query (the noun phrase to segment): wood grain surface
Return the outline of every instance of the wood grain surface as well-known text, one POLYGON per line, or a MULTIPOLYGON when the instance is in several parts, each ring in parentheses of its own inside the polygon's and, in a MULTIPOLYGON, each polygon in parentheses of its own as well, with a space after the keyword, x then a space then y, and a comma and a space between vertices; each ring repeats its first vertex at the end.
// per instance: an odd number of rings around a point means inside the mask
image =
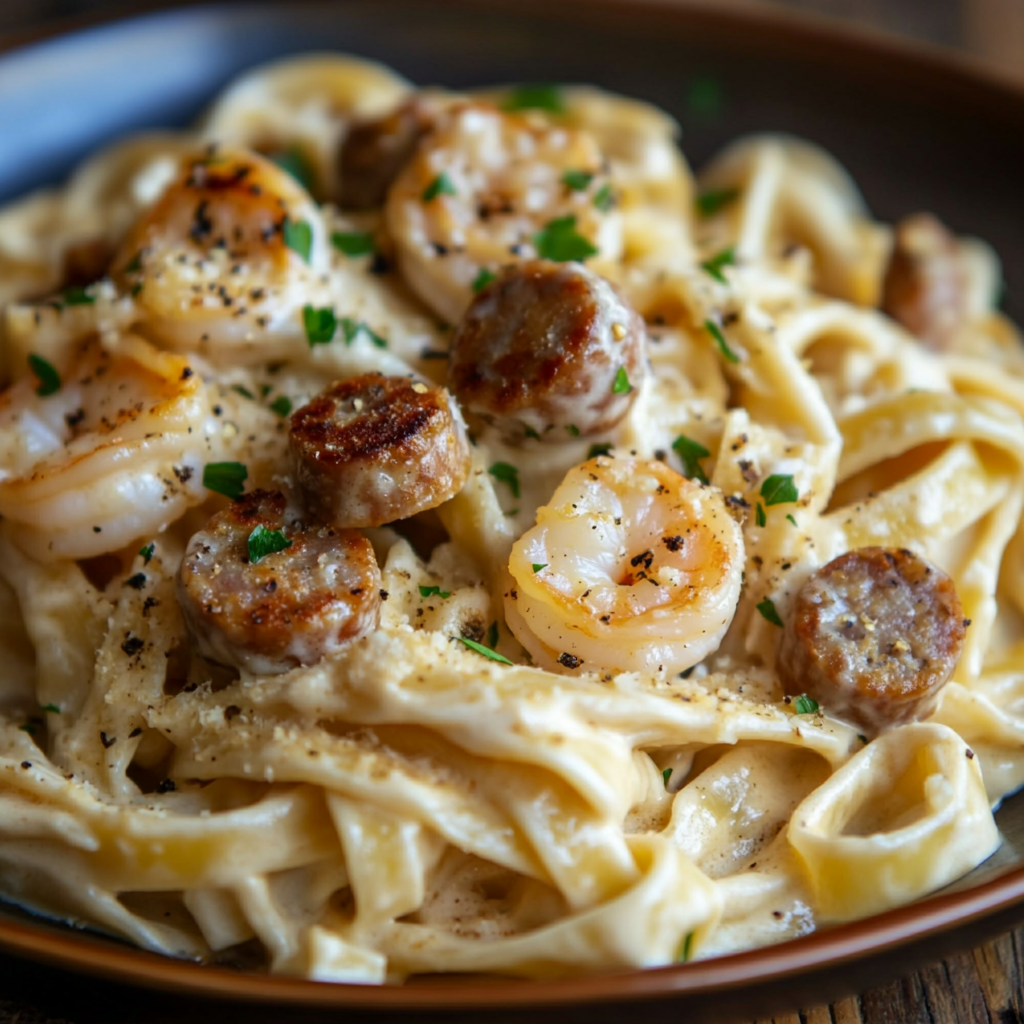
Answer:
MULTIPOLYGON (((746 1024, 830 1024, 1006 1024, 1024 1020, 1024 928, 965 952, 959 953, 894 982, 826 1006, 810 1007, 780 1016, 753 1018, 746 1024)), ((1024 79, 1024 0, 775 0, 775 5, 842 19, 970 51, 1006 73, 1024 79)), ((291 1013, 270 1016, 230 1006, 197 1009, 171 997, 146 994, 113 986, 88 988, 89 993, 115 993, 108 1002, 78 999, 81 984, 69 975, 63 981, 47 968, 0 955, 0 1024, 157 1024, 249 1021, 293 1018, 291 1013)), ((0 33, 32 29, 48 19, 80 15, 115 7, 124 8, 123 0, 0 0, 0 33)), ((350 1011, 335 1016, 348 1022, 371 1018, 350 1011)), ((530 1014, 536 1024, 559 1015, 530 1014)))

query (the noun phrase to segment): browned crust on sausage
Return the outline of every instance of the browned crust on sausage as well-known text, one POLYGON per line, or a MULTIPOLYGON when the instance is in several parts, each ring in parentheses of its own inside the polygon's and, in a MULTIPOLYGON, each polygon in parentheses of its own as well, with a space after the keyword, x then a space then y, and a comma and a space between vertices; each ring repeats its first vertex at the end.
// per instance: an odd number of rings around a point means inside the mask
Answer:
POLYGON ((787 694, 807 694, 821 703, 828 713, 852 722, 870 736, 887 727, 926 717, 959 658, 965 635, 964 613, 952 580, 938 568, 909 550, 872 547, 847 552, 817 571, 799 592, 785 626, 776 664, 787 694))

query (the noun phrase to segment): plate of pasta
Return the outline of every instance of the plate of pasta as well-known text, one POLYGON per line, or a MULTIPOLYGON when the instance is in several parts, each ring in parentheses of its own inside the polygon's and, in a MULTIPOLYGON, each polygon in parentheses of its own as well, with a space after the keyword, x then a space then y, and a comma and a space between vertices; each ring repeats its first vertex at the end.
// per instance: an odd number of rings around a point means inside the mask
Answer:
MULTIPOLYGON (((893 949, 932 951, 1023 917, 1019 790, 1024 777, 1024 347, 999 295, 1021 270, 1020 241, 1005 238, 1011 161, 986 134, 987 195, 958 164, 948 179, 882 193, 891 221, 872 213, 859 188, 891 173, 878 151, 853 173, 823 143, 853 144, 819 122, 867 44, 823 37, 839 56, 822 92, 794 115, 779 97, 803 95, 799 67, 814 31, 765 21, 792 50, 757 51, 751 19, 646 7, 621 41, 617 5, 565 11, 399 4, 197 9, 110 25, 4 56, 0 84, 51 68, 15 125, 24 148, 0 159, 0 337, 5 388, 0 397, 0 942, 17 951, 184 990, 337 1006, 454 1008, 672 995, 718 1009, 849 962, 846 986, 893 949), (77 74, 95 120, 66 132, 39 130, 31 114, 77 74), (97 65, 120 53, 129 66, 106 82, 57 68, 70 49, 97 65), (668 55, 684 36, 694 71, 674 78, 668 55), (744 71, 730 71, 730 28, 746 33, 744 71), (786 51, 790 77, 749 106, 786 51), (150 64, 156 49, 192 55, 180 65, 150 64), (615 39, 622 61, 612 74, 597 58, 615 39), (590 41, 565 57, 569 28, 590 41)), ((876 88, 918 69, 908 109, 934 110, 945 89, 1021 118, 1024 99, 970 71, 884 51, 876 88)), ((861 117, 850 139, 870 138, 903 112, 861 117)), ((951 144, 938 128, 915 159, 930 161, 951 144)), ((961 114, 964 147, 988 128, 961 114)))

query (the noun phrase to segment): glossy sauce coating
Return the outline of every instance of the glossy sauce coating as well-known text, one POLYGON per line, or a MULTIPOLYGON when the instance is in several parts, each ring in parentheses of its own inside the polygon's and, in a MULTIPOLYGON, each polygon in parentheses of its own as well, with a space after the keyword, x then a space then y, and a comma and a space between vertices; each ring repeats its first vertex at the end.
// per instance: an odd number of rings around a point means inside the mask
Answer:
POLYGON ((297 484, 307 507, 322 521, 341 527, 375 526, 401 519, 439 505, 459 493, 468 475, 470 462, 468 440, 459 411, 445 389, 403 377, 371 373, 335 383, 291 416, 289 448, 297 484))
POLYGON ((211 518, 206 527, 191 538, 178 575, 178 595, 184 618, 198 650, 209 659, 257 674, 277 674, 298 666, 315 664, 324 656, 376 628, 379 617, 381 575, 370 542, 357 531, 305 524, 288 506, 282 493, 257 490, 245 495, 211 518), (250 538, 258 527, 282 533, 290 547, 250 560, 250 538))
POLYGON ((454 336, 449 359, 449 384, 464 408, 500 428, 510 440, 535 435, 554 443, 607 430, 627 415, 645 374, 645 328, 642 318, 621 298, 609 282, 580 263, 535 260, 508 267, 473 299, 454 336))
POLYGON ((788 695, 807 694, 819 702, 827 713, 854 723, 868 735, 926 717, 934 706, 937 695, 955 667, 963 645, 966 624, 954 584, 945 573, 909 550, 872 547, 847 552, 818 570, 800 590, 787 621, 777 660, 778 670, 788 695))

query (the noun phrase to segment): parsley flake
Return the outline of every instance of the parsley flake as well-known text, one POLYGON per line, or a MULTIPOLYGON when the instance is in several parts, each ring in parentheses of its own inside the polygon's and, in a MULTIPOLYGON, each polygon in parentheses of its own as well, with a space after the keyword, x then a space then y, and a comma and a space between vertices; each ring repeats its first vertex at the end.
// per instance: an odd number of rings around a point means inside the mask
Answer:
POLYGON ((548 563, 532 563, 532 568, 534 573, 537 573, 547 567, 548 563))
POLYGON ((374 253, 375 249, 373 235, 368 232, 334 232, 331 236, 331 241, 334 248, 348 257, 358 257, 374 253))
POLYGON ((482 267, 472 284, 472 289, 474 293, 480 292, 490 283, 495 280, 496 276, 493 271, 482 267))
POLYGON ((662 770, 663 782, 666 788, 667 788, 670 779, 673 772, 673 768, 667 768, 662 770))
POLYGON ((778 504, 796 502, 799 496, 798 491, 793 481, 792 475, 786 474, 772 474, 761 484, 760 495, 764 500, 766 507, 778 504))
POLYGON ((712 336, 718 347, 723 357, 730 363, 739 363, 739 358, 734 351, 730 348, 720 327, 710 319, 705 321, 704 326, 712 336))
POLYGON ((710 456, 710 451, 698 442, 680 434, 671 445, 672 449, 678 454, 683 466, 683 472, 686 477, 696 479, 703 484, 709 484, 709 478, 700 463, 700 459, 710 456))
POLYGON ((155 550, 155 544, 152 542, 139 549, 138 555, 143 558, 144 564, 148 564, 152 558, 155 550))
POLYGON ((817 701, 806 695, 799 695, 793 702, 793 707, 797 714, 811 714, 819 711, 819 705, 817 701))
POLYGON ((571 214, 550 221, 535 235, 533 240, 539 257, 557 262, 582 261, 597 254, 600 250, 576 230, 577 217, 571 214))
POLYGON ((365 333, 373 345, 378 348, 387 348, 387 341, 375 332, 364 321, 358 321, 353 318, 343 317, 340 321, 344 338, 346 345, 351 345, 360 333, 365 333))
POLYGON ((95 297, 87 292, 85 288, 78 286, 74 286, 69 288, 62 293, 61 300, 65 306, 88 305, 95 304, 95 297))
POLYGON ((724 189, 710 189, 698 194, 695 201, 698 213, 703 217, 709 217, 720 211, 721 209, 735 201, 740 196, 740 190, 736 188, 726 188, 724 189))
POLYGON ((41 397, 47 397, 57 392, 61 386, 61 379, 55 367, 42 357, 34 354, 29 354, 28 363, 31 370, 38 380, 40 385, 34 390, 41 397))
POLYGON ((145 574, 141 572, 139 572, 126 579, 124 585, 136 590, 142 590, 146 584, 147 578, 145 574))
POLYGON ((457 191, 446 172, 441 171, 427 186, 422 193, 422 201, 426 203, 431 201, 441 194, 454 196, 457 195, 457 191))
POLYGON ((456 637, 457 640, 470 649, 490 659, 500 663, 511 665, 513 664, 510 660, 493 650, 477 642, 465 637, 456 637))
POLYGON ((487 636, 487 645, 492 648, 496 647, 498 640, 498 626, 495 620, 488 629, 487 636))
POLYGON ((524 430, 524 434, 526 438, 531 438, 540 441, 541 439, 540 434, 532 427, 528 425, 525 425, 524 430))
POLYGON ((451 592, 442 590, 440 586, 434 585, 426 586, 420 584, 418 588, 421 598, 425 598, 436 595, 442 598, 447 598, 451 596, 451 592))
POLYGON ((786 518, 794 527, 798 526, 797 522, 792 514, 787 514, 786 518))
POLYGON ((291 547, 293 542, 285 537, 281 530, 271 530, 259 523, 254 529, 248 539, 248 552, 250 564, 256 564, 268 555, 279 552, 291 547))
POLYGON ((254 397, 253 393, 243 386, 237 384, 232 386, 232 390, 243 397, 254 401, 254 397))
POLYGON ((772 600, 767 597, 755 606, 764 619, 770 623, 779 627, 783 627, 783 623, 779 616, 772 600))
POLYGON ((729 265, 735 265, 735 247, 730 247, 701 262, 700 267, 716 280, 724 284, 728 283, 726 278, 722 272, 722 268, 729 265))
POLYGON ((615 198, 612 187, 610 183, 605 183, 598 191, 595 195, 593 201, 593 205, 602 212, 606 212, 612 208, 615 204, 615 198))
POLYGON ((692 953, 692 948, 694 936, 693 931, 687 933, 680 947, 677 957, 677 962, 684 963, 690 960, 692 953))
POLYGON ((590 445, 587 454, 587 460, 601 456, 608 455, 613 446, 611 443, 597 443, 590 445))
POLYGON ((508 485, 514 498, 519 498, 521 493, 517 467, 505 462, 496 462, 488 469, 488 473, 494 477, 495 479, 508 485))
POLYGON ((691 80, 687 89, 686 99, 688 112, 697 119, 705 121, 712 121, 718 118, 722 111, 724 100, 722 86, 718 79, 708 76, 698 76, 691 80))
POLYGON ((286 217, 282 226, 282 237, 285 245, 303 259, 305 263, 309 264, 312 245, 312 229, 310 224, 304 220, 293 221, 286 217))
POLYGON ((319 308, 306 304, 302 311, 303 324, 310 349, 315 345, 329 343, 333 339, 337 326, 337 320, 333 308, 329 307, 319 308))
POLYGON ((632 393, 633 387, 628 378, 627 372, 624 367, 620 367, 618 370, 612 386, 612 393, 618 395, 632 393))
POLYGON ((270 404, 269 408, 279 416, 283 418, 287 417, 292 412, 292 402, 290 398, 282 395, 277 398, 270 404))
POLYGON ((580 437, 580 430, 576 425, 572 424, 565 425, 565 429, 571 437, 580 437))
POLYGON ((123 273, 128 274, 132 274, 140 272, 142 268, 142 262, 143 250, 140 249, 123 269, 123 273))
POLYGON ((755 519, 757 527, 762 527, 766 526, 766 516, 764 508, 760 502, 756 502, 755 519))
POLYGON ((243 464, 236 462, 220 462, 205 464, 203 472, 203 487, 232 499, 239 497, 244 492, 244 483, 248 477, 247 467, 243 464))
POLYGON ((557 86, 550 84, 523 84, 512 89, 501 106, 507 111, 514 111, 532 109, 544 110, 555 113, 563 113, 565 109, 564 99, 561 90, 557 86))
POLYGON ((48 703, 40 706, 40 710, 50 713, 58 714, 62 713, 60 707, 52 703, 48 703))
POLYGON ((568 170, 563 173, 561 180, 563 184, 571 190, 576 191, 583 191, 587 189, 594 177, 594 173, 581 170, 568 170))
POLYGON ((307 191, 311 189, 314 181, 314 174, 312 165, 301 149, 296 146, 292 146, 285 150, 270 155, 271 161, 287 173, 307 191))

